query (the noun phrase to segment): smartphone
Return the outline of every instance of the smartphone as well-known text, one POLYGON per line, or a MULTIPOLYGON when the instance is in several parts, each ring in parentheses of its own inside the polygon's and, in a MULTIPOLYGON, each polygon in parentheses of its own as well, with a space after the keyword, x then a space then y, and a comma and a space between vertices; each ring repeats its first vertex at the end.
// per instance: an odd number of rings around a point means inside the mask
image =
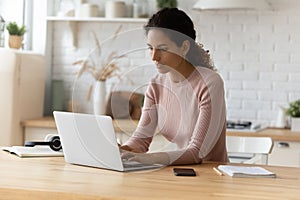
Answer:
POLYGON ((173 171, 176 176, 196 176, 196 174, 194 170, 195 169, 189 168, 173 168, 173 171))

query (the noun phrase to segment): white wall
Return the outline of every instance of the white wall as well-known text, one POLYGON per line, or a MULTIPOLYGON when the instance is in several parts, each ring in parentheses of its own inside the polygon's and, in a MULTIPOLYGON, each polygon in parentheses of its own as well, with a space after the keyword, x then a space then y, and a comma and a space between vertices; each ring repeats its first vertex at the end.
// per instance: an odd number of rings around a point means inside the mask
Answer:
MULTIPOLYGON (((206 11, 202 12, 192 11, 191 7, 195 0, 179 0, 179 7, 187 11, 194 21, 198 34, 198 41, 204 44, 205 48, 209 49, 217 67, 225 82, 228 119, 235 119, 265 122, 271 125, 275 123, 278 111, 278 105, 287 106, 288 102, 300 98, 300 22, 299 17, 300 1, 294 0, 272 0, 274 11, 206 11)), ((53 79, 64 79, 66 84, 66 104, 74 92, 74 75, 78 68, 70 64, 86 55, 93 43, 90 31, 95 31, 102 41, 113 34, 120 23, 106 23, 94 22, 77 24, 78 42, 78 48, 74 51, 70 31, 66 22, 54 22, 52 53, 53 79)), ((130 76, 134 81, 135 85, 121 83, 122 88, 129 89, 140 87, 144 89, 149 79, 155 72, 148 57, 146 51, 140 51, 131 57, 129 63, 135 67, 130 76)), ((144 47, 143 36, 137 31, 131 31, 128 38, 120 46, 120 50, 132 49, 138 46, 144 47), (139 44, 132 48, 131 44, 139 44)), ((75 98, 85 101, 87 87, 90 83, 90 77, 86 76, 80 84, 75 84, 75 98)), ((142 27, 143 23, 125 23, 122 30, 129 30, 142 27)))
MULTIPOLYGON (((15 22, 19 25, 22 25, 23 23, 23 0, 1 0, 0 3, 0 14, 4 19, 7 25, 10 22, 15 22)), ((5 46, 8 47, 8 33, 5 27, 5 46)))
POLYGON ((1 0, 0 3, 0 13, 7 22, 15 21, 19 24, 22 24, 23 22, 23 0, 1 0))

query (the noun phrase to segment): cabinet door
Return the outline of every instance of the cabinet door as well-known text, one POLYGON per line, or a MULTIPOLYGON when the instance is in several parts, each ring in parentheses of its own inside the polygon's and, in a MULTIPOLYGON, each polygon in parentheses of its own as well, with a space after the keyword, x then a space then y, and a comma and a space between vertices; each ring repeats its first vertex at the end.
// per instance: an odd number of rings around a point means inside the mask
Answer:
POLYGON ((57 130, 54 128, 48 128, 30 127, 25 127, 24 143, 26 141, 44 141, 45 137, 49 134, 58 134, 57 130))
POLYGON ((274 146, 272 152, 269 156, 268 164, 270 165, 283 166, 296 167, 300 167, 300 142, 294 142, 278 141, 274 141, 274 146))

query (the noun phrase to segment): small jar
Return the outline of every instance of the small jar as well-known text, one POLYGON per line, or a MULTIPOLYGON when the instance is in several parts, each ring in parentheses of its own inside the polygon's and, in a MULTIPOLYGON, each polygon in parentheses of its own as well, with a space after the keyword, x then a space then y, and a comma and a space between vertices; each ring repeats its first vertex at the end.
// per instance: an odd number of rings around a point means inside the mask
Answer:
POLYGON ((98 17, 99 15, 99 10, 98 5, 85 3, 86 4, 81 4, 80 11, 80 17, 98 17))
POLYGON ((107 18, 111 18, 126 17, 126 5, 124 1, 107 1, 105 5, 105 17, 107 18))

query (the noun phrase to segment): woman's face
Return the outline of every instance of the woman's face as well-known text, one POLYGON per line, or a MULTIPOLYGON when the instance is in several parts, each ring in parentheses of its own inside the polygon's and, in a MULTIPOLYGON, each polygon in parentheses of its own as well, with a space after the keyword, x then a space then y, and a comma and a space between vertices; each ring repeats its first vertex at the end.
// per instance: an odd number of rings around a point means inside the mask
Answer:
POLYGON ((147 40, 147 44, 149 48, 151 58, 154 62, 156 65, 158 72, 163 73, 167 73, 171 71, 169 70, 173 70, 180 71, 180 66, 182 63, 184 59, 183 58, 183 54, 182 47, 178 47, 175 42, 174 42, 162 31, 158 29, 152 29, 148 31, 147 40))

